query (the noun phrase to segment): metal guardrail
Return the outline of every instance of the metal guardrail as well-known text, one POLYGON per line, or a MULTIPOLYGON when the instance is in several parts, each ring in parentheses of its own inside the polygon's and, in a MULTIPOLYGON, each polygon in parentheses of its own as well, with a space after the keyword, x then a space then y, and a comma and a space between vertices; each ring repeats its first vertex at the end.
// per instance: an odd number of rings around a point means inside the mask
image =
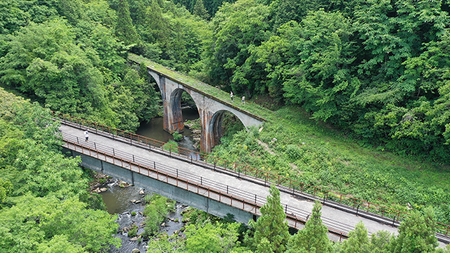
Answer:
MULTIPOLYGON (((220 202, 256 215, 261 215, 260 208, 267 202, 265 197, 252 193, 215 181, 157 162, 115 149, 105 145, 94 142, 88 142, 80 141, 78 137, 66 133, 62 133, 64 143, 63 146, 69 149, 121 167, 134 172, 184 189, 220 202)), ((311 213, 286 204, 280 203, 284 208, 286 215, 286 220, 289 226, 298 229, 306 223, 311 213)), ((328 228, 329 232, 343 238, 348 238, 348 233, 354 229, 352 226, 322 217, 323 224, 328 228)))
MULTIPOLYGON (((324 204, 346 211, 354 213, 376 221, 395 226, 399 226, 400 222, 411 214, 383 206, 332 191, 324 189, 268 172, 237 163, 228 161, 200 152, 178 147, 178 153, 171 152, 176 148, 169 144, 143 136, 106 126, 93 122, 68 115, 53 113, 58 117, 66 124, 80 128, 84 127, 98 134, 102 132, 111 138, 152 149, 164 149, 164 146, 171 156, 179 156, 179 158, 193 162, 200 162, 212 169, 221 168, 234 173, 239 176, 244 176, 258 180, 267 185, 274 183, 278 185, 280 190, 314 200, 320 200, 324 204)), ((436 226, 436 230, 439 236, 447 242, 450 242, 450 225, 437 222, 436 226)))

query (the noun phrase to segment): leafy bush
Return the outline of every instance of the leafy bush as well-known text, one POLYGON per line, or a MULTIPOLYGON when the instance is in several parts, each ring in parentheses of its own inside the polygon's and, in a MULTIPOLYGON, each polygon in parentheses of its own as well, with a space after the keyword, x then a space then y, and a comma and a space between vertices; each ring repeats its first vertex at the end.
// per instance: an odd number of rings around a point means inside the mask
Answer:
POLYGON ((285 154, 286 153, 290 159, 294 161, 300 159, 302 154, 303 153, 301 149, 296 145, 295 145, 290 144, 286 146, 285 154))
POLYGON ((173 133, 174 140, 177 142, 181 141, 183 139, 183 135, 179 133, 176 131, 173 133))
POLYGON ((178 143, 172 140, 169 140, 168 142, 163 145, 163 149, 169 151, 176 153, 179 153, 178 147, 178 143))
POLYGON ((150 197, 149 203, 144 210, 144 214, 146 217, 144 229, 144 236, 149 236, 154 234, 159 231, 160 224, 164 221, 165 217, 169 211, 174 211, 174 205, 175 201, 166 198, 156 194, 155 194, 150 197))
POLYGON ((132 228, 128 233, 128 237, 135 237, 137 235, 137 231, 138 227, 134 224, 133 224, 132 228))
POLYGON ((189 129, 194 130, 194 129, 201 130, 201 120, 199 117, 198 119, 192 120, 190 120, 186 121, 185 126, 188 125, 189 127, 189 129))

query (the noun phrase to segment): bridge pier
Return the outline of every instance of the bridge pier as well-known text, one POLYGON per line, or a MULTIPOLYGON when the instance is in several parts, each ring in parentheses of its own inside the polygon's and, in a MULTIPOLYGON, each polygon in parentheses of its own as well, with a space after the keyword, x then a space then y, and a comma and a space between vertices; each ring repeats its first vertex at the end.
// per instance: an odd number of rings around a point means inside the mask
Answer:
POLYGON ((164 112, 163 113, 163 129, 171 134, 176 131, 181 133, 184 129, 184 126, 182 117, 181 104, 181 93, 179 97, 175 96, 172 97, 171 94, 172 90, 168 91, 166 89, 171 87, 166 85, 166 77, 161 75, 157 75, 156 76, 154 72, 152 75, 157 82, 161 92, 164 112))
POLYGON ((184 124, 182 114, 181 104, 181 100, 182 90, 177 90, 171 94, 168 99, 163 100, 164 108, 163 123, 164 130, 172 134, 176 131, 180 133, 184 130, 184 124))
POLYGON ((200 150, 207 153, 211 152, 212 148, 218 143, 215 143, 213 130, 210 123, 212 120, 211 121, 212 116, 208 111, 201 109, 199 109, 200 116, 201 120, 201 133, 200 150))
POLYGON ((202 130, 202 134, 200 146, 201 146, 201 151, 208 153, 210 152, 214 146, 218 145, 222 136, 222 122, 224 111, 220 111, 212 115, 211 111, 199 110, 201 113, 202 130))

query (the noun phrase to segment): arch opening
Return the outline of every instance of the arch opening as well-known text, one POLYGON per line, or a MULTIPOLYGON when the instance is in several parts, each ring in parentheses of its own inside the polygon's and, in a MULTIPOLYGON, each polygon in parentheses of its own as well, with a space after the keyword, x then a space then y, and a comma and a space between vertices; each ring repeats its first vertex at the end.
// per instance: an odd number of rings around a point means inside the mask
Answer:
POLYGON ((227 137, 231 138, 235 133, 244 129, 246 129, 242 121, 234 114, 226 110, 220 110, 214 114, 211 120, 210 124, 210 128, 212 131, 212 139, 213 147, 217 145, 221 144, 222 137, 227 137))
POLYGON ((181 133, 184 129, 184 122, 187 120, 199 119, 199 112, 197 107, 193 99, 190 94, 183 89, 179 88, 172 92, 170 99, 170 106, 173 118, 173 132, 177 131, 181 133))

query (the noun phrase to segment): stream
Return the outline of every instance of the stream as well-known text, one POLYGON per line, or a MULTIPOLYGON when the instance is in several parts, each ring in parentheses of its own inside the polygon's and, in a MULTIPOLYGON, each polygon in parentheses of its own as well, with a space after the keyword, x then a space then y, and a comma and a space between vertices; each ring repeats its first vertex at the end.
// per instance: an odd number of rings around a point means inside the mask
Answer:
MULTIPOLYGON (((143 192, 143 189, 134 186, 124 187, 120 187, 118 180, 114 180, 106 186, 107 190, 101 194, 107 210, 111 214, 118 214, 119 231, 132 225, 135 224, 139 227, 138 231, 138 235, 144 232, 142 222, 146 219, 142 214, 144 210, 145 206, 143 198, 146 194, 151 194, 151 192, 143 192), (135 204, 135 200, 143 201, 135 204), (137 214, 132 216, 132 211, 137 214)), ((163 130, 163 118, 154 118, 148 123, 142 123, 138 129, 137 134, 161 141, 166 142, 174 137, 163 130)), ((176 231, 180 231, 183 223, 174 221, 178 219, 180 222, 183 218, 181 212, 188 207, 177 202, 175 206, 175 211, 168 214, 165 223, 165 227, 161 228, 162 232, 167 232, 170 236, 176 231)), ((122 239, 122 247, 117 249, 113 247, 110 250, 111 253, 120 253, 125 252, 129 253, 136 249, 140 250, 140 252, 146 252, 147 248, 147 241, 139 242, 135 241, 125 233, 120 232, 115 236, 122 239)), ((193 145, 194 143, 191 137, 192 133, 190 129, 185 128, 183 133, 184 139, 177 143, 181 147, 191 150, 196 151, 193 145)), ((197 119, 199 117, 197 109, 188 108, 183 110, 183 120, 189 120, 197 119)))

